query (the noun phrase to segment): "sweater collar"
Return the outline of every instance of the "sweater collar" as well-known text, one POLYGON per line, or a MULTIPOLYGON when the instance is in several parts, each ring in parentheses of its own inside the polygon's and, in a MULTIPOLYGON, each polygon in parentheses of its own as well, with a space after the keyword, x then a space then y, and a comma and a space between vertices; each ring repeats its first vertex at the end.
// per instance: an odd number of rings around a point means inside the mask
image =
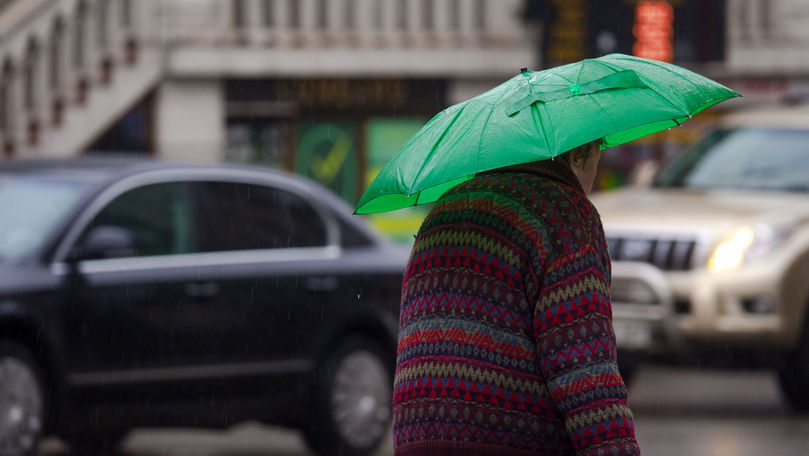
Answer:
POLYGON ((585 193, 577 177, 573 172, 568 164, 562 159, 548 159, 499 168, 489 171, 493 173, 510 172, 520 172, 533 174, 543 176, 570 186, 583 193, 585 193))

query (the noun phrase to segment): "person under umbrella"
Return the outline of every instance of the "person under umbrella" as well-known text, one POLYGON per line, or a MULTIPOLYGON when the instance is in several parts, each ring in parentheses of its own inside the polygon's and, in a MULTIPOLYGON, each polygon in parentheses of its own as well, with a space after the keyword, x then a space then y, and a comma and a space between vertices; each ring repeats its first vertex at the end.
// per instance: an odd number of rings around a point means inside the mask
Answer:
POLYGON ((673 65, 616 54, 538 72, 525 71, 504 85, 439 113, 389 162, 358 203, 357 213, 380 211, 436 201, 417 234, 403 281, 398 351, 393 398, 393 439, 395 455, 604 455, 640 455, 624 382, 619 373, 610 299, 610 260, 599 215, 587 196, 594 182, 601 149, 676 125, 709 106, 738 94, 708 79, 673 65))

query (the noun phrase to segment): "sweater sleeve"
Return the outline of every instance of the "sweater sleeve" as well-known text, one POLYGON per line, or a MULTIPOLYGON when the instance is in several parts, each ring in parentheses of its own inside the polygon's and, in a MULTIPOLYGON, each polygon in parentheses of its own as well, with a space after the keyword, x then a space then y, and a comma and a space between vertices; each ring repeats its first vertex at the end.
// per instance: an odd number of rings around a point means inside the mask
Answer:
POLYGON ((550 394, 563 417, 573 445, 579 456, 612 455, 639 455, 640 451, 635 439, 633 419, 627 404, 627 390, 617 368, 617 356, 608 286, 609 272, 595 249, 589 246, 579 251, 557 258, 546 269, 536 304, 533 324, 539 362, 550 394))

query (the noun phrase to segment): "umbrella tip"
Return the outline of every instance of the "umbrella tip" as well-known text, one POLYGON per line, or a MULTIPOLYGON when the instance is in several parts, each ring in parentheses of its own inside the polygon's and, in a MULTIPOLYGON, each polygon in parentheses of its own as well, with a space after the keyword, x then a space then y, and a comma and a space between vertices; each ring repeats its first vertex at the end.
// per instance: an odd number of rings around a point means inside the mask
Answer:
POLYGON ((528 67, 522 67, 520 70, 521 75, 523 73, 529 72, 528 71, 528 67))

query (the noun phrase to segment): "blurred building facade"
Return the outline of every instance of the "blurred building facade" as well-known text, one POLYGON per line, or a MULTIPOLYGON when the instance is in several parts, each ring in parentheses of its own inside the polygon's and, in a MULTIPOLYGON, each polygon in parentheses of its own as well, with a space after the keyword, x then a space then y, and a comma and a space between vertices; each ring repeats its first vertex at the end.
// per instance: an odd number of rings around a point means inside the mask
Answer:
POLYGON ((236 161, 280 167, 313 177, 340 193, 348 202, 357 199, 369 176, 417 129, 444 106, 465 99, 518 73, 521 67, 535 67, 536 57, 531 29, 520 17, 522 0, 7 0, 0 3, 0 143, 6 157, 40 157, 112 152, 133 152, 186 161, 236 161))
POLYGON ((600 188, 605 189, 630 184, 638 174, 651 176, 656 165, 698 139, 707 132, 724 112, 751 104, 809 97, 809 1, 799 0, 525 0, 524 18, 540 28, 539 59, 543 68, 613 52, 621 52, 676 63, 718 80, 743 94, 743 98, 731 100, 701 114, 681 127, 640 140, 628 145, 607 150, 603 157, 600 188))
MULTIPOLYGON (((0 6, 0 153, 6 157, 40 157, 129 151, 178 160, 247 162, 285 168, 317 179, 354 202, 372 175, 408 137, 441 108, 479 93, 517 73, 520 67, 539 68, 612 52, 632 53, 676 62, 723 81, 746 95, 739 103, 777 99, 809 89, 809 3, 802 0, 1 0, 0 6)), ((688 136, 693 128, 677 134, 688 136)))

